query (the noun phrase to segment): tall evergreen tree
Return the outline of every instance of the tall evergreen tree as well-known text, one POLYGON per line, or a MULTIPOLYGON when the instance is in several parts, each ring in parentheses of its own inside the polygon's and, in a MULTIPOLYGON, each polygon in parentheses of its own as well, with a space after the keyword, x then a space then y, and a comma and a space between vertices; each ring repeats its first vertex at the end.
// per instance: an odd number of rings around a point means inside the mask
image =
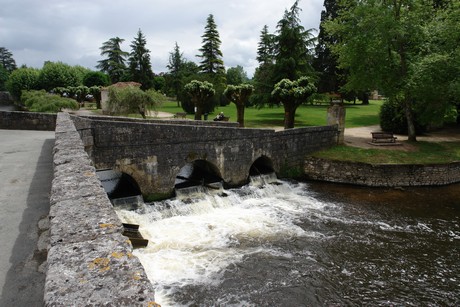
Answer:
POLYGON ((327 33, 324 27, 324 23, 337 17, 339 6, 338 8, 337 0, 324 0, 324 9, 321 13, 321 20, 319 29, 318 40, 315 50, 315 58, 313 62, 313 66, 317 72, 319 72, 318 92, 322 93, 331 92, 338 92, 340 88, 344 83, 339 76, 343 73, 338 69, 337 56, 332 53, 330 46, 337 44, 337 37, 327 33))
POLYGON ((108 74, 112 83, 116 83, 120 81, 122 77, 126 72, 126 67, 125 63, 128 53, 121 50, 121 45, 125 40, 118 37, 114 37, 103 43, 102 47, 100 48, 101 52, 101 56, 105 56, 106 58, 102 60, 98 61, 98 65, 96 67, 102 71, 108 74))
MULTIPOLYGON (((174 49, 169 56, 169 62, 167 66, 171 80, 174 95, 178 95, 182 87, 182 80, 183 76, 182 72, 185 61, 178 45, 176 41, 174 49)), ((179 99, 178 102, 179 104, 179 99)))
POLYGON ((203 46, 198 50, 202 53, 197 56, 202 59, 199 66, 201 72, 205 74, 211 75, 213 77, 225 77, 225 70, 222 51, 220 49, 221 42, 217 28, 214 18, 212 14, 210 14, 207 19, 207 23, 205 27, 205 31, 202 36, 202 40, 203 46))
POLYGON ((275 66, 276 82, 286 78, 291 80, 295 80, 299 78, 313 73, 313 69, 311 65, 312 58, 311 49, 313 46, 315 39, 312 34, 312 29, 305 30, 301 23, 299 16, 301 10, 299 6, 299 0, 296 0, 290 10, 285 11, 283 18, 277 23, 277 31, 275 47, 275 58, 276 62, 275 66))
POLYGON ((139 28, 137 35, 132 42, 130 46, 131 48, 131 52, 128 59, 129 69, 131 80, 137 82, 141 83, 141 89, 145 90, 153 88, 154 84, 154 76, 150 60, 150 51, 146 47, 147 42, 145 37, 139 28))
POLYGON ((272 64, 274 61, 275 55, 274 51, 275 47, 275 37, 274 35, 269 33, 268 31, 268 27, 266 24, 261 31, 260 40, 258 45, 257 56, 256 58, 260 65, 268 64, 272 64))
POLYGON ((17 69, 16 63, 13 57, 13 54, 7 49, 3 47, 0 47, 0 65, 9 73, 10 73, 14 70, 17 69))

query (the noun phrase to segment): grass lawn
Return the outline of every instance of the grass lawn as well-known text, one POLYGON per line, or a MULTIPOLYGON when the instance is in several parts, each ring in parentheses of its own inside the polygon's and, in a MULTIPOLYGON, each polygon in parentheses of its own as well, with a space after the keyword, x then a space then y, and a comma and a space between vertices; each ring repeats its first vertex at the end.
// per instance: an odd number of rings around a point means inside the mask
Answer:
MULTIPOLYGON (((280 106, 278 107, 267 107, 260 109, 251 107, 245 109, 245 126, 251 128, 284 127, 284 108, 280 106)), ((379 124, 378 114, 383 101, 376 101, 370 101, 370 105, 352 104, 346 104, 346 127, 350 128, 354 127, 375 125, 379 124)), ((328 105, 302 105, 296 110, 295 127, 314 126, 326 126, 327 110, 328 105)), ((232 103, 226 106, 220 106, 216 108, 214 114, 210 114, 208 119, 211 120, 214 116, 220 112, 224 112, 225 116, 229 116, 231 121, 237 121, 236 105, 232 103)), ((167 102, 157 109, 159 111, 174 113, 178 112, 183 112, 182 108, 177 106, 177 102, 167 102)), ((192 118, 192 115, 187 116, 192 118)))

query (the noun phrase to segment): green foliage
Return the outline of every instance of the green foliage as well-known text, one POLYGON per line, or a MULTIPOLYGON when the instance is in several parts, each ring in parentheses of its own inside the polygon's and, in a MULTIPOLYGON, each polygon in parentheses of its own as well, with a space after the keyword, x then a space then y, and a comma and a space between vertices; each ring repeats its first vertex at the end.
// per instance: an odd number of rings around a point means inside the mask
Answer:
POLYGON ((84 77, 83 78, 83 85, 88 86, 86 87, 99 86, 105 86, 109 85, 110 81, 108 76, 104 73, 99 71, 91 71, 87 73, 86 73, 84 77))
POLYGON ((205 27, 205 32, 202 37, 203 41, 202 40, 203 45, 199 50, 202 54, 197 56, 202 59, 199 66, 201 73, 208 74, 219 77, 225 76, 225 70, 224 63, 222 59, 223 55, 220 49, 221 42, 217 28, 214 18, 212 14, 210 14, 207 19, 207 23, 205 27))
POLYGON ((0 91, 5 91, 6 89, 6 83, 9 77, 9 73, 8 72, 4 67, 0 66, 0 91))
POLYGON ((13 71, 10 76, 6 84, 6 87, 15 100, 19 101, 21 98, 21 94, 23 90, 29 90, 38 89, 38 83, 40 71, 36 69, 32 68, 20 68, 13 71))
POLYGON ((311 95, 316 92, 316 86, 312 83, 308 77, 302 77, 295 81, 292 81, 288 79, 284 79, 277 83, 273 91, 272 92, 272 96, 283 104, 285 110, 284 125, 285 129, 292 128, 294 127, 295 113, 298 106, 303 103, 306 102, 311 95))
POLYGON ((81 71, 77 68, 71 66, 67 64, 60 62, 46 62, 43 67, 40 71, 39 80, 39 84, 42 89, 49 91, 57 87, 73 87, 81 85, 81 71))
POLYGON ((239 65, 235 66, 237 67, 232 67, 227 70, 226 76, 227 84, 230 85, 238 85, 243 83, 248 82, 249 79, 246 72, 245 72, 243 67, 239 65))
MULTIPOLYGON (((379 115, 381 129, 384 131, 391 132, 399 134, 408 134, 407 125, 407 121, 404 110, 403 106, 399 103, 394 101, 394 99, 385 100, 380 110, 379 115)), ((426 128, 418 123, 415 119, 414 123, 417 133, 421 133, 426 131, 426 128)))
POLYGON ((141 89, 145 90, 154 88, 154 76, 151 65, 150 60, 150 51, 146 47, 147 42, 145 36, 139 28, 137 35, 131 43, 131 52, 128 59, 129 73, 129 79, 136 82, 141 83, 141 89))
POLYGON ((145 115, 147 109, 154 108, 161 103, 161 99, 162 95, 153 90, 143 91, 139 88, 134 86, 130 86, 122 88, 118 88, 113 86, 109 87, 108 100, 108 110, 109 114, 117 115, 124 114, 137 113, 141 114, 144 119, 145 115))
POLYGON ((58 95, 46 93, 44 90, 38 91, 35 90, 31 91, 23 91, 21 96, 21 100, 28 110, 32 112, 37 112, 56 113, 61 111, 65 108, 70 109, 78 109, 78 105, 76 101, 72 99, 61 97, 58 95))
POLYGON ((247 84, 242 84, 237 86, 233 85, 228 85, 226 89, 223 94, 230 101, 234 103, 237 107, 237 120, 240 126, 240 127, 244 127, 244 113, 245 107, 248 102, 251 95, 254 89, 253 85, 247 84))
POLYGON ((103 72, 107 73, 112 83, 116 83, 120 81, 125 74, 127 70, 125 62, 128 55, 128 53, 121 50, 121 45, 125 40, 118 37, 114 37, 103 43, 102 47, 100 47, 101 52, 101 56, 107 57, 105 59, 98 61, 98 65, 96 67, 103 72))
POLYGON ((257 60, 261 65, 266 64, 273 64, 275 59, 275 37, 274 35, 269 33, 268 31, 268 27, 266 24, 261 31, 260 40, 258 44, 257 56, 257 60))
POLYGON ((201 120, 201 117, 204 112, 209 104, 210 98, 214 97, 215 91, 212 83, 205 81, 202 82, 197 80, 192 80, 190 83, 186 84, 184 88, 186 92, 190 95, 192 101, 196 109, 195 112, 195 120, 201 120))
POLYGON ((3 47, 0 47, 0 66, 4 68, 8 73, 10 73, 16 69, 17 69, 16 63, 13 57, 13 54, 7 49, 3 47))

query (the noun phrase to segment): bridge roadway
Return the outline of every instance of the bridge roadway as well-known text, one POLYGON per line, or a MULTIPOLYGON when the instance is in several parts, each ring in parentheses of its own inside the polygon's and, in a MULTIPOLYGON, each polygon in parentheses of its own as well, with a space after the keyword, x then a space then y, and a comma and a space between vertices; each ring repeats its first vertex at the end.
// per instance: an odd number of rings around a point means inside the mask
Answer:
POLYGON ((54 131, 0 130, 0 272, 0 307, 15 306, 43 306, 45 275, 44 262, 46 258, 46 224, 49 211, 49 195, 53 174, 52 150, 54 143, 54 131))

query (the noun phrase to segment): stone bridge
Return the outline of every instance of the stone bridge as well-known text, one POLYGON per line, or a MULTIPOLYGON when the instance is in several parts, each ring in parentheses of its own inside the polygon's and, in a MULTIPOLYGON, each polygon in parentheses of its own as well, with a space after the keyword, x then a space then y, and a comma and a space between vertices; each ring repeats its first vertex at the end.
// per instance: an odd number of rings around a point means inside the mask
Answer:
MULTIPOLYGON (((146 199, 157 199, 171 196, 177 183, 177 177, 185 167, 192 168, 194 172, 198 169, 204 177, 209 177, 223 181, 225 187, 233 187, 247 183, 249 176, 259 172, 274 171, 281 177, 302 176, 306 154, 337 144, 337 126, 310 127, 276 131, 272 129, 258 129, 238 128, 237 123, 230 123, 206 121, 174 120, 153 120, 149 121, 121 118, 70 116, 83 141, 85 148, 97 169, 113 169, 128 175, 134 179, 146 199)), ((206 178, 195 178, 200 181, 206 178)))

